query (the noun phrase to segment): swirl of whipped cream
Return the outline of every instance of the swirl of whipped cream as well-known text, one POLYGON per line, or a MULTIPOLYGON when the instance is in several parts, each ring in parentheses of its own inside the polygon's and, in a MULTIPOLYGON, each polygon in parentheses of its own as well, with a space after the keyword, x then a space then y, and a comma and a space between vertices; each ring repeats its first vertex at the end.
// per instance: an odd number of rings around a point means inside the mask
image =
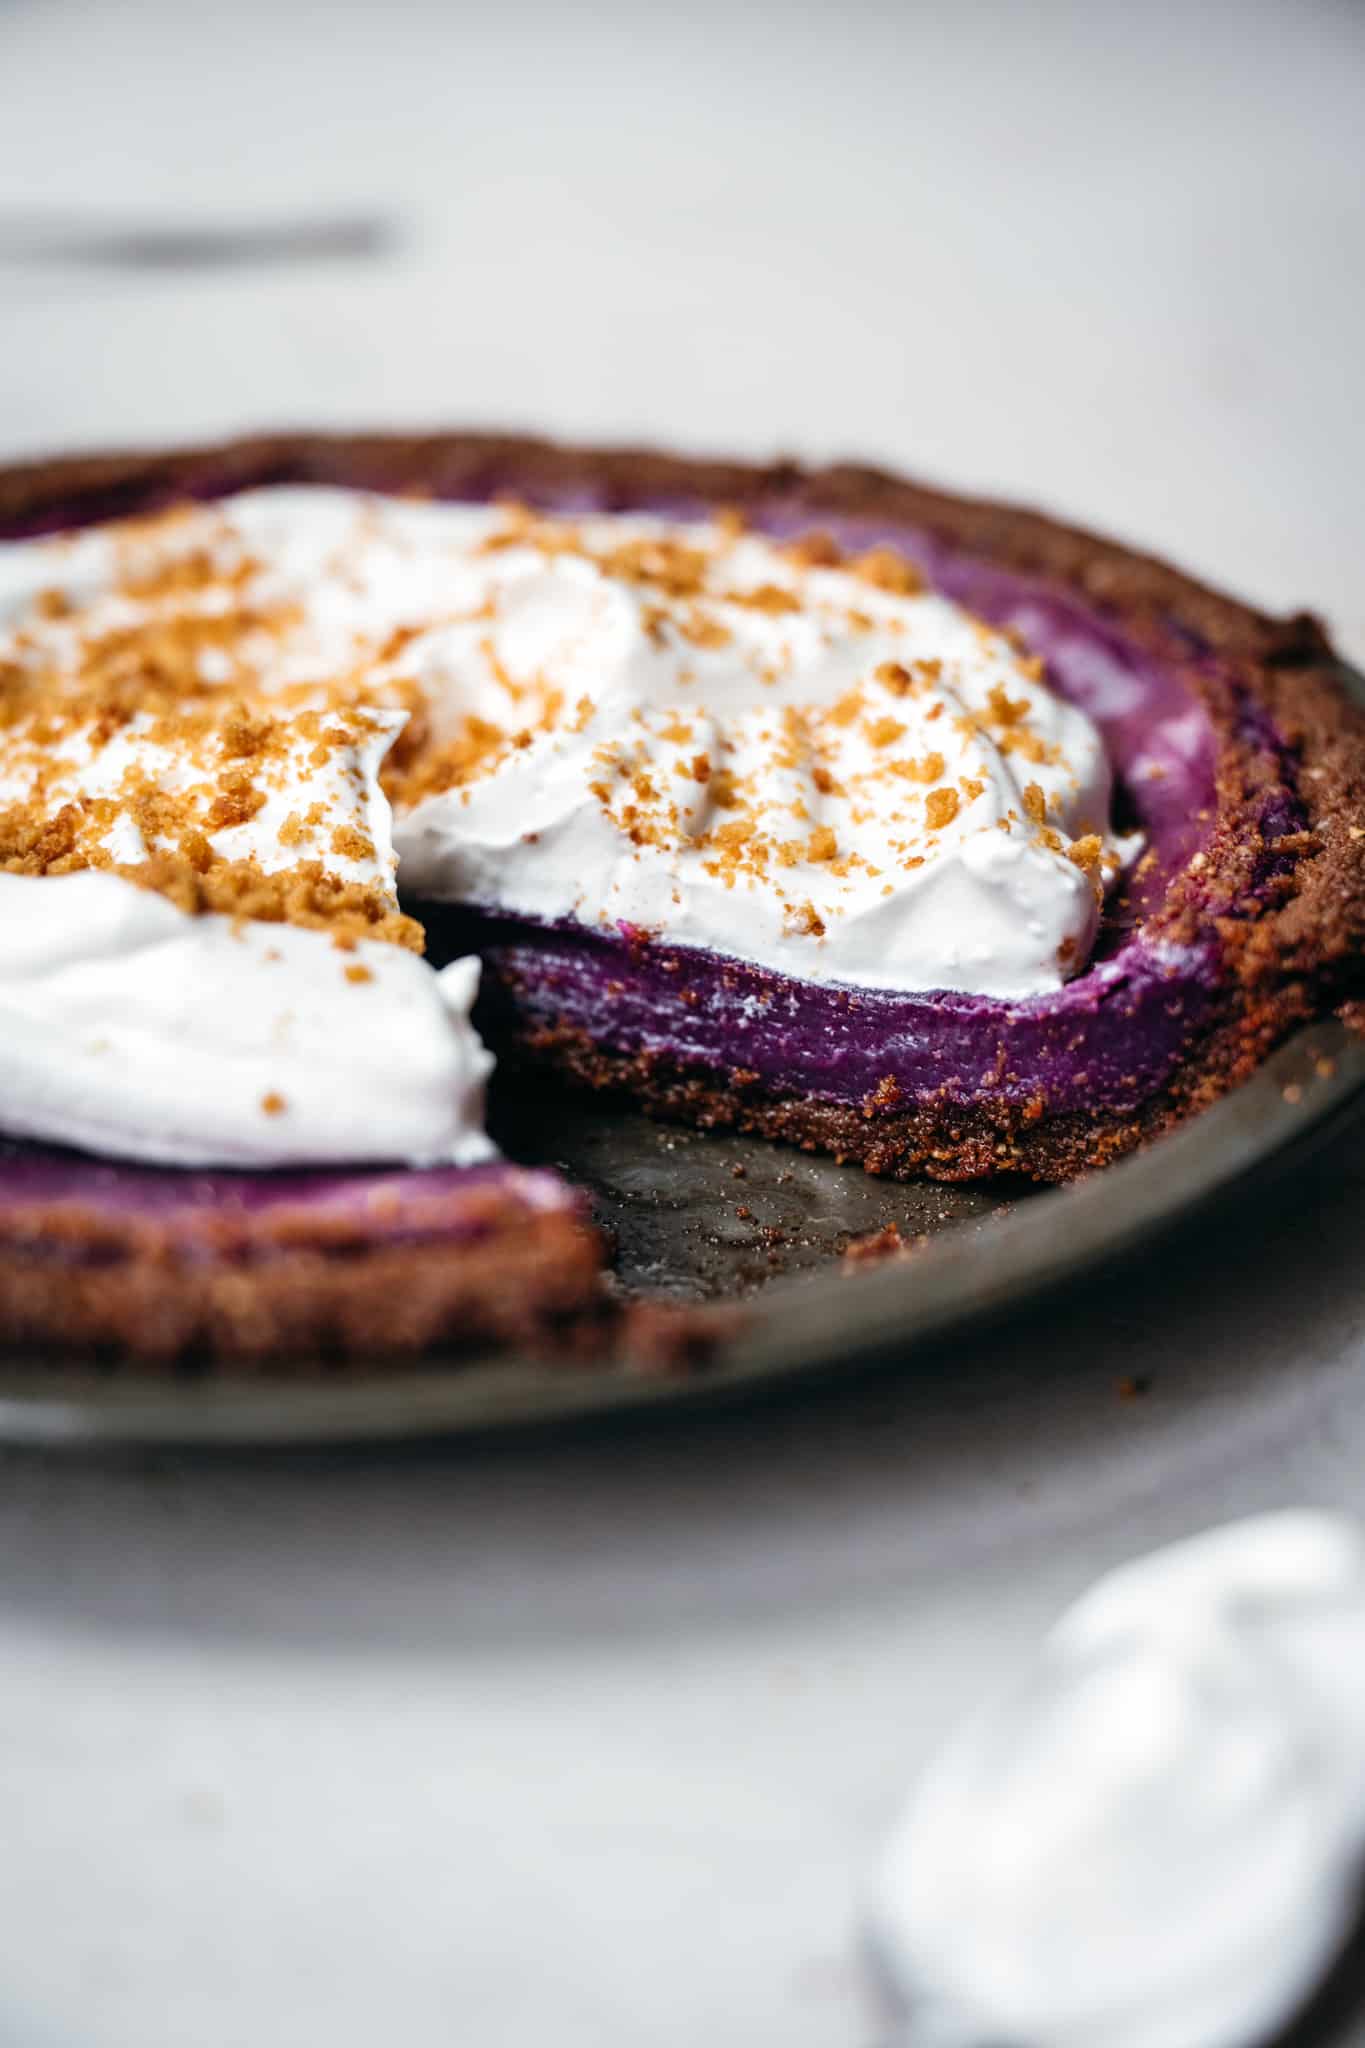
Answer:
POLYGON ((47 879, 0 874, 0 1130, 156 1164, 262 1167, 331 1162, 474 1163, 496 1155, 482 1128, 484 1086, 493 1063, 468 1020, 478 981, 478 961, 461 960, 436 973, 405 947, 363 940, 340 952, 325 932, 185 911, 117 876, 90 871, 47 879))
POLYGON ((1106 885, 1130 850, 1111 836, 1109 767, 1093 725, 1042 685, 1040 667, 945 599, 922 591, 886 556, 856 568, 811 566, 761 539, 639 521, 585 521, 564 546, 562 527, 532 522, 478 564, 467 602, 480 617, 444 624, 407 650, 438 733, 450 734, 408 785, 398 782, 395 839, 404 884, 417 895, 487 904, 540 917, 635 927, 812 980, 891 990, 949 989, 1012 998, 1053 990, 1086 962, 1106 885))

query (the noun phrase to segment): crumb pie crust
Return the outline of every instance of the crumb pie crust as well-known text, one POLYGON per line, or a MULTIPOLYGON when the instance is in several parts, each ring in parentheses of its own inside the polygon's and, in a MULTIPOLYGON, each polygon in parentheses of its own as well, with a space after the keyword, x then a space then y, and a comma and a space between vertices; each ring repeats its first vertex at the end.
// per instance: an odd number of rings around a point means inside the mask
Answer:
MULTIPOLYGON (((1059 1181, 1108 1162, 1236 1085, 1297 1025, 1335 1009, 1354 1018, 1365 946, 1365 729, 1321 626, 1307 614, 1275 619, 1207 589, 1166 565, 1029 511, 957 498, 870 469, 693 461, 639 450, 578 450, 510 436, 453 434, 421 437, 281 435, 168 454, 65 459, 0 470, 0 537, 44 533, 271 483, 316 483, 475 501, 507 496, 548 511, 643 510, 694 518, 723 507, 783 536, 825 532, 917 550, 931 580, 1003 624, 1024 600, 1121 642, 1126 660, 1201 709, 1208 737, 1207 787, 1158 882, 1109 936, 1109 959, 1034 1006, 951 998, 861 998, 660 944, 633 930, 608 937, 535 925, 476 907, 423 915, 433 953, 472 944, 486 958, 483 1024, 504 1063, 524 1061, 703 1126, 733 1126, 858 1162, 877 1172, 954 1180, 1007 1171, 1059 1181), (770 1033, 773 1059, 793 1045, 792 1073, 740 1064, 671 1049, 657 1023, 690 1002, 733 1047, 727 1011, 805 1013, 805 1041, 770 1033), (851 1076, 828 1091, 801 1084, 803 1048, 817 1034, 851 1076), (928 1048, 923 1059, 877 1071, 880 1043, 906 1044, 908 1018, 928 1048)), ((0 1200, 0 1328, 8 1340, 245 1359, 321 1347, 339 1354, 545 1337, 606 1330, 597 1244, 576 1201, 527 1202, 516 1169, 491 1170, 415 1231, 369 1229, 362 1219, 312 1228, 305 1205, 267 1205, 247 1223, 233 1199, 188 1229, 148 1215, 136 1191, 122 1204, 64 1189, 0 1200)), ((424 1207, 421 1175, 390 1175, 399 1202, 424 1207)))

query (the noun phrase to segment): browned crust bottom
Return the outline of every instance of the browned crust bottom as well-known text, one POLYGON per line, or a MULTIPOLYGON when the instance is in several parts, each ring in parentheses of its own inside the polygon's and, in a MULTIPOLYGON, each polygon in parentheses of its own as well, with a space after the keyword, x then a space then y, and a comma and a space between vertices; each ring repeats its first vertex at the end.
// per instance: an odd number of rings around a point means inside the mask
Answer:
POLYGON ((919 1104, 911 1110, 872 1114, 853 1106, 758 1092, 697 1071, 680 1071, 655 1057, 606 1053, 571 1030, 540 1031, 520 1051, 580 1086, 632 1099, 653 1115, 707 1129, 734 1129, 833 1156, 840 1164, 855 1164, 874 1174, 903 1179, 918 1175, 951 1183, 1015 1172, 1040 1181, 1064 1181, 1131 1148, 1144 1134, 1130 1125, 1102 1127, 1086 1117, 1035 1114, 1008 1104, 955 1105, 945 1100, 919 1104))
POLYGON ((1025 1106, 1002 1100, 957 1104, 946 1096, 893 1112, 772 1093, 728 1076, 681 1068, 653 1053, 619 1054, 603 1050, 573 1028, 538 1028, 507 1048, 506 1058, 549 1069, 575 1086, 631 1100, 652 1115, 706 1129, 733 1129, 828 1155, 877 1175, 956 1182, 1013 1174, 1044 1183, 1062 1183, 1111 1163, 1206 1105, 1250 1072, 1260 1057, 1239 1025, 1211 1036, 1176 1084, 1129 1117, 1049 1112, 1040 1098, 1025 1106))
MULTIPOLYGON (((283 434, 167 454, 118 454, 32 463, 0 471, 0 533, 61 516, 109 517, 194 493, 209 475, 219 489, 293 480, 472 498, 496 488, 532 501, 588 485, 611 507, 657 498, 752 509, 776 498, 820 521, 841 517, 926 528, 951 546, 1072 590, 1176 670, 1206 706, 1219 739, 1216 818, 1199 881, 1178 881, 1156 922, 1174 938, 1208 930, 1213 899, 1225 963, 1225 1014, 1167 1092, 1134 1119, 1087 1118, 984 1104, 965 1110, 944 1102, 870 1119, 854 1108, 754 1095, 722 1078, 684 1074, 605 1053, 567 1033, 536 1033, 534 1055, 582 1084, 621 1090, 661 1114, 758 1132, 887 1172, 953 1179, 1011 1170, 1057 1180, 1106 1162, 1241 1080, 1295 1025, 1336 1006, 1356 1017, 1365 987, 1365 722, 1343 693, 1331 648, 1319 624, 1305 613, 1278 620, 1200 585, 1170 566, 1028 510, 965 499, 855 465, 819 469, 695 460, 639 450, 579 450, 505 434, 420 436, 283 434), (1277 846, 1289 869, 1268 895, 1253 895, 1264 793, 1283 779, 1279 756, 1243 732, 1238 712, 1248 700, 1263 707, 1296 757, 1306 830, 1277 846)), ((368 1251, 346 1261, 299 1249, 266 1266, 193 1270, 143 1257, 73 1273, 11 1250, 0 1260, 0 1338, 15 1344, 116 1345, 166 1355, 200 1347, 237 1360, 290 1351, 395 1352, 454 1342, 536 1341, 553 1331, 602 1328, 593 1239, 568 1218, 539 1218, 472 1252, 433 1247, 368 1251)))
POLYGON ((195 1261, 166 1248, 130 1247, 113 1263, 77 1265, 35 1243, 7 1246, 0 1260, 0 1342, 10 1347, 172 1360, 203 1355, 239 1365, 303 1354, 311 1360, 408 1356, 437 1345, 460 1354, 507 1343, 559 1354, 596 1336, 608 1348, 610 1309, 600 1290, 600 1244, 595 1234, 570 1214, 535 1215, 520 1209, 472 1245, 383 1246, 338 1257, 316 1247, 284 1248, 264 1260, 242 1264, 195 1261))

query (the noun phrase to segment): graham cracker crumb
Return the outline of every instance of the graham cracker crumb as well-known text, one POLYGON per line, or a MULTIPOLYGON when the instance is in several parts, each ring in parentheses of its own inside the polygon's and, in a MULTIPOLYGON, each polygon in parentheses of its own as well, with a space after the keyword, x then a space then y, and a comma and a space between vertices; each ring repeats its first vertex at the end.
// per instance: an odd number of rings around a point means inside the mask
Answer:
POLYGON ((936 831, 943 829, 954 821, 960 808, 960 799, 957 790, 946 787, 940 787, 930 791, 925 801, 925 816, 930 829, 936 831))

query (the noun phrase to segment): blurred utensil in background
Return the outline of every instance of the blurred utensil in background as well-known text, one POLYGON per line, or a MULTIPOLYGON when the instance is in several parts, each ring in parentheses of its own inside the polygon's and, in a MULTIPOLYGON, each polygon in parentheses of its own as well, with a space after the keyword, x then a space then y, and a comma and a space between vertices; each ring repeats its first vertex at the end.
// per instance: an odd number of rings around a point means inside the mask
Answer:
POLYGON ((373 261, 391 254, 401 240, 396 220, 378 213, 268 220, 199 220, 67 210, 0 210, 0 264, 54 267, 90 267, 172 271, 322 261, 373 261))

